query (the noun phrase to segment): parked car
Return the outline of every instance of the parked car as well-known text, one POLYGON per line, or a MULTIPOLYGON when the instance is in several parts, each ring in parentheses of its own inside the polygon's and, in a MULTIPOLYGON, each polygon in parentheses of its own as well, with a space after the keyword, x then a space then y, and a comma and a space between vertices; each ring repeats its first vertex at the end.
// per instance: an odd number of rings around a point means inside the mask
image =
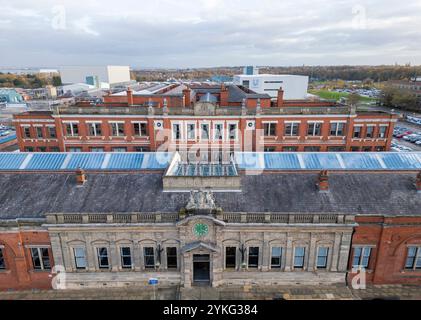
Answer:
POLYGON ((414 133, 411 131, 406 131, 402 133, 401 133, 395 136, 398 138, 403 138, 403 137, 414 133))
POLYGON ((10 131, 0 131, 0 136, 6 136, 10 134, 10 131))

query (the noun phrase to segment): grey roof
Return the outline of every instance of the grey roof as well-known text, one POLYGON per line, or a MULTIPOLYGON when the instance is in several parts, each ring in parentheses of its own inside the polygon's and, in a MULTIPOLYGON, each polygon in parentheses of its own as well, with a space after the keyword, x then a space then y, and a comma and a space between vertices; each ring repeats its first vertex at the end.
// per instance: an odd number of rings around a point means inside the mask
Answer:
POLYGON ((229 92, 228 98, 228 102, 237 102, 235 103, 242 102, 244 98, 245 99, 249 98, 252 99, 259 99, 257 98, 264 99, 271 99, 271 97, 267 94, 247 93, 245 92, 237 86, 233 85, 231 85, 227 87, 229 92))
MULTIPOLYGON (((251 176, 242 176, 243 189, 241 193, 215 193, 216 204, 227 212, 269 212, 292 213, 335 213, 401 215, 421 215, 421 194, 415 191, 415 174, 405 173, 334 173, 329 175, 330 192, 321 194, 316 187, 317 173, 274 173, 251 176)), ((44 213, 55 213, 158 212, 177 212, 186 205, 189 199, 189 193, 162 193, 162 173, 142 173, 88 173, 86 185, 76 186, 74 173, 0 173, 0 218, 4 219, 44 217, 44 213)))

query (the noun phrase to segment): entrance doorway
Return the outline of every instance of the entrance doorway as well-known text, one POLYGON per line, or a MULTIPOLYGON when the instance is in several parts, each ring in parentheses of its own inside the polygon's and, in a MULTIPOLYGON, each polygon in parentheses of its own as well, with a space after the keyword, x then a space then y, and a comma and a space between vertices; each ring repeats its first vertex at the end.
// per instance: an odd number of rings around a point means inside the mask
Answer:
POLYGON ((193 284, 196 285, 210 285, 210 255, 208 254, 196 254, 194 255, 193 256, 193 284))

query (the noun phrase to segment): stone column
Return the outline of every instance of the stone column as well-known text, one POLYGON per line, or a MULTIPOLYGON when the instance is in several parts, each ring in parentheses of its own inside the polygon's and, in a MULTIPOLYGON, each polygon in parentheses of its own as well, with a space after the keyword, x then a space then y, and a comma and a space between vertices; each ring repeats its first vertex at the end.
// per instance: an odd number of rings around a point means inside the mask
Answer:
POLYGON ((338 266, 339 254, 341 239, 341 234, 338 232, 336 232, 335 235, 333 248, 331 264, 331 271, 335 272, 338 271, 338 266))
POLYGON ((293 251, 293 240, 290 234, 287 234, 287 243, 285 255, 286 255, 285 271, 288 272, 292 270, 293 251))
POLYGON ((72 258, 70 254, 70 249, 67 244, 68 240, 68 238, 67 233, 63 233, 61 236, 62 252, 63 256, 63 260, 65 268, 65 269, 67 272, 71 272, 73 271, 72 264, 72 258))
POLYGON ((308 271, 314 271, 316 270, 315 261, 317 247, 316 244, 317 239, 314 233, 312 232, 310 235, 310 242, 308 259, 308 271))
POLYGON ((55 232, 51 233, 50 232, 51 250, 53 255, 54 263, 57 267, 57 265, 61 265, 65 267, 62 250, 61 240, 59 234, 55 232))
POLYGON ((271 255, 269 242, 268 239, 267 233, 263 233, 263 239, 262 258, 262 266, 261 270, 264 271, 269 271, 270 267, 270 255, 271 255))
POLYGON ((347 265, 350 248, 352 235, 352 231, 348 231, 350 232, 345 232, 342 234, 342 238, 340 248, 339 254, 338 271, 339 271, 343 272, 347 270, 347 265))

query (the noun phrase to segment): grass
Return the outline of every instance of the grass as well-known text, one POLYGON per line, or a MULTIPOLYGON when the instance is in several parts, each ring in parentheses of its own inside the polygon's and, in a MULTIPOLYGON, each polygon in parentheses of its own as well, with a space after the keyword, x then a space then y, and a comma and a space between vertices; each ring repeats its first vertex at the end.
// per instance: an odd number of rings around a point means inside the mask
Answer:
MULTIPOLYGON (((323 99, 331 100, 335 100, 337 101, 341 99, 342 97, 347 98, 349 95, 349 93, 337 92, 325 90, 310 90, 309 93, 316 95, 323 99)), ((377 100, 375 98, 365 97, 361 97, 361 102, 372 102, 377 100)))

